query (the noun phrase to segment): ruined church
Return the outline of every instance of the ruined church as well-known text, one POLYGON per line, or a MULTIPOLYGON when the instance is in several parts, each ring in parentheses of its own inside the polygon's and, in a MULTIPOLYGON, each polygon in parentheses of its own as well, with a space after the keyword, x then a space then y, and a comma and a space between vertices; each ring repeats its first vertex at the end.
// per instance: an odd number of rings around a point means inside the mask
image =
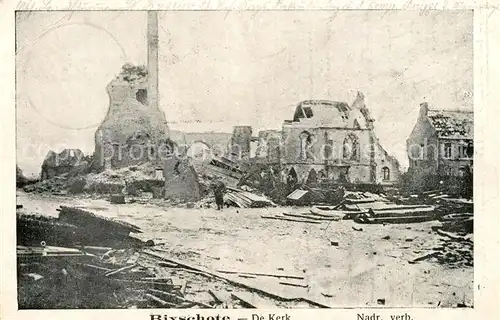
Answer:
POLYGON ((276 139, 277 132, 267 132, 261 136, 272 135, 273 139, 261 139, 258 150, 267 149, 257 155, 264 158, 267 163, 279 163, 287 176, 287 180, 297 183, 312 184, 323 181, 343 183, 391 185, 395 183, 400 175, 400 167, 396 158, 388 154, 379 141, 374 132, 374 120, 365 103, 363 94, 359 91, 356 98, 352 105, 345 102, 338 102, 326 100, 308 100, 300 102, 295 109, 292 120, 285 120, 282 126, 281 139, 276 139))

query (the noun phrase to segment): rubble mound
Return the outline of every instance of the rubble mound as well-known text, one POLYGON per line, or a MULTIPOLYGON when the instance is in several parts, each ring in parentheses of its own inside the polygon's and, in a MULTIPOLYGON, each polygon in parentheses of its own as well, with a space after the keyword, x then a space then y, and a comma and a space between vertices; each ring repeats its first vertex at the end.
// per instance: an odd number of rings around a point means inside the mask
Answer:
POLYGON ((51 179, 56 176, 67 174, 74 176, 80 174, 85 173, 89 167, 89 158, 85 156, 81 150, 77 149, 66 149, 58 153, 53 151, 49 151, 46 156, 42 164, 41 176, 41 180, 51 179))
POLYGON ((131 195, 136 195, 141 191, 152 192, 153 187, 162 187, 164 182, 160 180, 154 179, 155 167, 152 163, 146 163, 139 166, 133 166, 114 170, 110 169, 97 173, 90 173, 85 175, 73 176, 67 173, 32 184, 27 185, 23 187, 24 192, 32 193, 49 193, 53 195, 81 194, 81 193, 110 195, 111 194, 120 194, 125 193, 131 195))
POLYGON ((25 185, 22 190, 30 194, 31 192, 38 193, 49 193, 55 195, 62 195, 67 193, 68 185, 70 180, 67 173, 62 175, 58 176, 31 184, 25 185))
POLYGON ((123 193, 135 195, 140 191, 152 192, 153 187, 159 187, 163 186, 163 181, 154 179, 155 166, 149 162, 141 165, 117 169, 108 169, 99 173, 92 173, 86 176, 85 192, 99 194, 119 194, 123 193))

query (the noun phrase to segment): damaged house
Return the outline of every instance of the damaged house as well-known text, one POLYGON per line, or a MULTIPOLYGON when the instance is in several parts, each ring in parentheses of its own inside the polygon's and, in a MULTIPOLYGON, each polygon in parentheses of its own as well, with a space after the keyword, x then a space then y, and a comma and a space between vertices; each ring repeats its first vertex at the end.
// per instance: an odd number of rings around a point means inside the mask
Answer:
POLYGON ((309 100, 300 102, 296 107, 292 120, 286 120, 283 125, 281 135, 281 141, 278 142, 276 132, 264 132, 261 137, 258 150, 259 161, 266 161, 270 164, 279 161, 287 180, 296 183, 312 184, 323 181, 342 183, 367 184, 394 184, 400 176, 399 164, 396 158, 389 155, 381 145, 374 132, 374 120, 364 102, 364 95, 359 92, 351 107, 348 103, 323 100, 309 100))
POLYGON ((468 110, 438 110, 430 109, 428 103, 424 102, 420 106, 419 116, 413 129, 407 141, 407 149, 409 161, 409 173, 414 184, 428 188, 435 187, 441 181, 457 181, 460 185, 464 180, 471 189, 472 181, 474 144, 473 137, 474 132, 473 119, 473 112, 468 110))

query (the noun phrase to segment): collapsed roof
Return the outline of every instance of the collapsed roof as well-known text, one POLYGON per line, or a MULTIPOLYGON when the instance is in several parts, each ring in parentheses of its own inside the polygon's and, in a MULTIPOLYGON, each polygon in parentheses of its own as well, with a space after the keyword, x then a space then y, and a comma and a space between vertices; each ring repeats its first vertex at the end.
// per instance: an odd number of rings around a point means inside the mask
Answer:
POLYGON ((370 124, 373 120, 370 115, 364 103, 364 96, 359 91, 356 99, 350 107, 347 102, 342 102, 326 100, 306 100, 299 103, 296 108, 294 115, 293 122, 298 122, 310 125, 314 127, 328 127, 343 128, 366 129, 370 129, 370 124))
POLYGON ((429 120, 440 138, 473 139, 473 111, 444 110, 429 110, 427 114, 429 120))

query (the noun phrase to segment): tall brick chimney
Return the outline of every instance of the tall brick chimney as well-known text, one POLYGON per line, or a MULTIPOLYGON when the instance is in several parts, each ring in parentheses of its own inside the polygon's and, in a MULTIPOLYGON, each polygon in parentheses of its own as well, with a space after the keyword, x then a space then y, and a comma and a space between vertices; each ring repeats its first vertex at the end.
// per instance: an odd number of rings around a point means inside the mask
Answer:
POLYGON ((148 54, 147 58, 148 78, 148 96, 149 106, 152 110, 158 107, 158 39, 158 18, 157 11, 148 11, 147 24, 147 46, 148 54))

